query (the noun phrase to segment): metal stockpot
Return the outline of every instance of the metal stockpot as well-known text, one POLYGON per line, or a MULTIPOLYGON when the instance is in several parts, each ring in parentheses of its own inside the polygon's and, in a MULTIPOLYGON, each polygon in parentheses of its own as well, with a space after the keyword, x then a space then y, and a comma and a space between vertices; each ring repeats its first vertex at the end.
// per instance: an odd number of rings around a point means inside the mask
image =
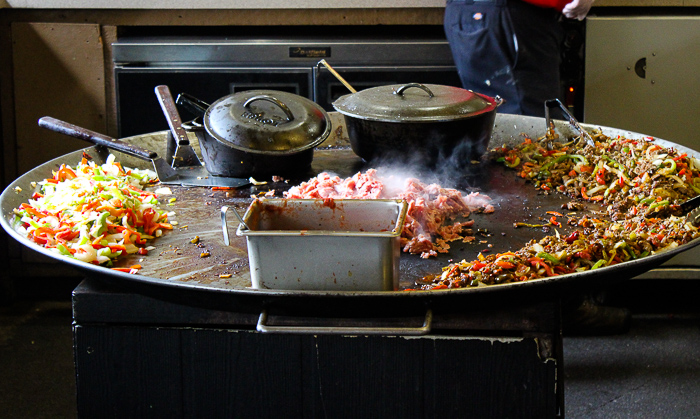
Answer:
POLYGON ((458 164, 478 159, 487 149, 498 107, 503 101, 500 97, 494 98, 457 87, 427 84, 411 83, 402 85, 389 85, 371 88, 341 97, 333 103, 334 108, 344 115, 352 150, 365 161, 386 158, 433 166, 438 162, 451 161, 458 164))
POLYGON ((331 125, 327 113, 313 101, 291 93, 269 90, 255 90, 236 93, 219 99, 210 105, 184 93, 178 96, 177 103, 200 115, 197 119, 182 126, 197 136, 205 165, 209 173, 216 176, 241 177, 298 173, 308 169, 313 159, 313 149, 327 138, 331 131, 331 125))

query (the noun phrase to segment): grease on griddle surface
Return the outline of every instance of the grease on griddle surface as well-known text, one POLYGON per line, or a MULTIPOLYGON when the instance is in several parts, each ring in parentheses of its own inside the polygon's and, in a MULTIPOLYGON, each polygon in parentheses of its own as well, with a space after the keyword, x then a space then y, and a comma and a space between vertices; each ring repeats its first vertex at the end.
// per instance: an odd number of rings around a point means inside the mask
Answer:
POLYGON ((219 219, 219 211, 224 202, 239 209, 246 207, 251 187, 235 191, 213 190, 201 188, 172 187, 173 193, 177 198, 170 207, 177 215, 182 227, 177 228, 160 238, 156 245, 157 249, 142 262, 142 274, 171 281, 188 282, 223 288, 240 288, 250 286, 247 255, 245 248, 245 241, 237 237, 232 238, 233 246, 224 246, 219 219))

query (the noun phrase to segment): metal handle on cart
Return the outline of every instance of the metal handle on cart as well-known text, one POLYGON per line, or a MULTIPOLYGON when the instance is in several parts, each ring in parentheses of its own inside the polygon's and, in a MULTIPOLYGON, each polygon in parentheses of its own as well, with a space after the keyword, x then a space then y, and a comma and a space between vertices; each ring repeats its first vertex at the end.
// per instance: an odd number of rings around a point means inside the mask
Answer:
POLYGON ((433 314, 431 309, 426 310, 424 321, 422 326, 418 327, 348 327, 326 326, 272 326, 267 324, 268 315, 267 310, 263 309, 258 320, 256 329, 260 332, 267 333, 293 333, 316 334, 355 335, 374 335, 397 336, 419 336, 429 334, 432 328, 433 314))
MULTIPOLYGON (((224 243, 226 246, 230 246, 230 242, 226 215, 229 209, 229 206, 222 206, 220 211, 223 234, 224 243)), ((238 212, 234 208, 233 212, 239 222, 246 230, 250 230, 250 229, 238 212)))

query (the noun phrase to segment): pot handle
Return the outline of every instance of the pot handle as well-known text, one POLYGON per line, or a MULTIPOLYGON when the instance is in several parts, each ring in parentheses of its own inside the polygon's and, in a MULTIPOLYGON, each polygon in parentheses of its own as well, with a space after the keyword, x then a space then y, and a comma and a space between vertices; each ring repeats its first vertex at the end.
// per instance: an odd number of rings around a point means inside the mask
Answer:
POLYGON ((262 95, 257 95, 250 98, 245 102, 243 106, 247 109, 250 109, 250 104, 255 101, 262 100, 270 102, 278 106, 284 112, 287 117, 287 122, 291 122, 294 118, 293 114, 289 108, 280 100, 274 97, 269 95, 264 94, 262 95))
POLYGON ((427 309, 422 326, 416 327, 353 327, 325 326, 272 326, 267 323, 268 314, 267 310, 263 309, 259 317, 256 330, 265 333, 296 333, 313 334, 368 335, 403 336, 419 336, 428 334, 432 329, 433 314, 431 309, 427 309))
POLYGON ((182 127, 187 131, 203 131, 206 129, 205 128, 201 122, 201 117, 196 117, 195 119, 187 122, 182 122, 182 127))
POLYGON ((403 96, 404 91, 411 87, 419 88, 429 94, 430 97, 434 97, 434 95, 432 91, 426 86, 422 84, 418 83, 410 83, 403 85, 393 92, 396 94, 403 96))
POLYGON ((177 98, 175 103, 182 106, 189 111, 195 114, 200 116, 204 116, 206 112, 210 105, 203 101, 198 99, 193 96, 186 93, 180 93, 177 98))

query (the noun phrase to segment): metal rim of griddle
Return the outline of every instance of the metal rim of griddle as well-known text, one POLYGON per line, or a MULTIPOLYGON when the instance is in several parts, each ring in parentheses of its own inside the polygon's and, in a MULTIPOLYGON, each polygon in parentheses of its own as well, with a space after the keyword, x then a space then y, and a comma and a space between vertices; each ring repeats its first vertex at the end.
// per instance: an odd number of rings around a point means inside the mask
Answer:
MULTIPOLYGON (((383 302, 402 302, 412 301, 422 304, 456 297, 460 302, 465 297, 499 296, 506 291, 518 292, 528 290, 535 292, 573 284, 585 287, 587 281, 594 278, 598 280, 592 282, 610 282, 633 277, 657 266, 674 256, 700 244, 700 238, 672 249, 639 259, 590 271, 569 274, 515 283, 455 289, 415 291, 331 291, 254 289, 250 288, 218 288, 145 276, 125 273, 63 257, 42 247, 19 235, 11 226, 8 220, 14 208, 6 208, 9 194, 15 194, 15 187, 45 178, 52 167, 64 162, 73 155, 77 156, 96 148, 90 147, 60 157, 45 163, 26 173, 8 185, 0 196, 0 209, 3 213, 0 219, 0 225, 16 240, 29 248, 60 262, 68 264, 91 277, 106 279, 110 282, 134 285, 138 288, 152 290, 156 296, 159 290, 167 290, 179 294, 191 292, 197 293, 199 302, 210 297, 217 299, 238 298, 255 298, 259 304, 264 305, 272 301, 304 299, 311 298, 323 301, 329 298, 354 300, 361 299, 383 302)), ((527 117, 512 115, 498 115, 497 124, 513 124, 544 126, 543 118, 527 117)), ((698 156, 700 152, 660 139, 655 139, 659 144, 698 156)), ((628 136, 647 137, 643 134, 595 125, 583 124, 588 129, 614 130, 628 136)))

